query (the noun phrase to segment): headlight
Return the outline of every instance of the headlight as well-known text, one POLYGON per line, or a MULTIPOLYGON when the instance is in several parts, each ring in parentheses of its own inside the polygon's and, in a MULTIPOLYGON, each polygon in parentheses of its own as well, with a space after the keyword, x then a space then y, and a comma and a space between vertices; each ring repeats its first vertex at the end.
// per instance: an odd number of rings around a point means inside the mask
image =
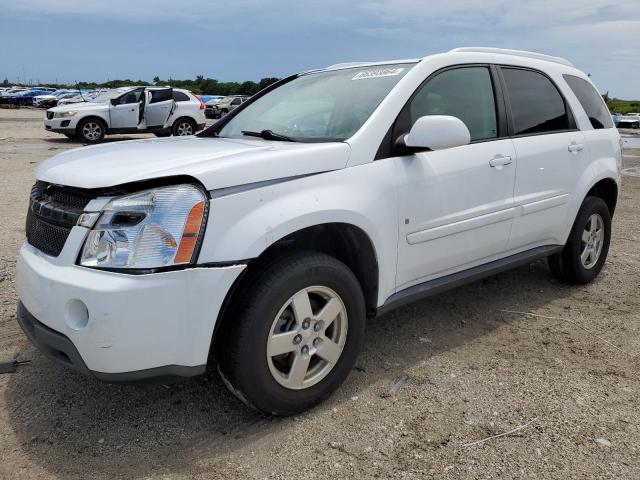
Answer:
POLYGON ((54 118, 63 118, 70 117, 74 116, 77 112, 78 111, 66 111, 64 112, 55 112, 54 114, 54 118))
MULTIPOLYGON (((208 211, 207 197, 203 191, 194 185, 185 184, 173 186, 160 187, 116 198, 110 201, 103 209, 97 221, 88 235, 82 251, 80 262, 82 266, 105 268, 141 268, 145 269, 165 267, 190 263, 195 260, 196 249, 202 237, 208 211)), ((79 219, 79 224, 91 219, 90 214, 79 219)))

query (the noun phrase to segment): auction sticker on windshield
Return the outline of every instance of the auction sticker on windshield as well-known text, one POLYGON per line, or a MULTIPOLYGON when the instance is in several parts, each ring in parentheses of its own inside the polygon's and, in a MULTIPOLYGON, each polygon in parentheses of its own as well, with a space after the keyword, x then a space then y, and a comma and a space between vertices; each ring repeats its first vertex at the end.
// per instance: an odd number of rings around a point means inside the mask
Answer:
POLYGON ((383 77, 394 76, 399 75, 405 68, 381 68, 383 69, 378 69, 363 71, 356 74, 351 80, 357 80, 383 77))

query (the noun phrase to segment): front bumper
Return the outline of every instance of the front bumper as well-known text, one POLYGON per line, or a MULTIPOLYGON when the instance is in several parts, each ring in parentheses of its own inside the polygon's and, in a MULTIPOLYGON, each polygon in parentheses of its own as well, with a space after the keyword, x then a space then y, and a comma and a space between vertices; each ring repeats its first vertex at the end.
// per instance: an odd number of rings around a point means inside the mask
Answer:
POLYGON ((107 381, 128 381, 160 376, 190 376, 204 372, 213 333, 220 309, 229 290, 246 266, 240 265, 218 268, 194 268, 143 275, 132 275, 96 270, 73 265, 61 265, 60 258, 50 258, 26 243, 22 247, 17 265, 16 286, 20 300, 18 320, 32 342, 50 357, 79 371, 107 381), (79 311, 84 311, 85 318, 78 318, 79 311), (87 310, 78 309, 78 305, 84 305, 87 310))
POLYGON ((44 119, 44 126, 46 130, 58 133, 76 134, 77 121, 72 117, 68 117, 66 118, 60 118, 44 119))

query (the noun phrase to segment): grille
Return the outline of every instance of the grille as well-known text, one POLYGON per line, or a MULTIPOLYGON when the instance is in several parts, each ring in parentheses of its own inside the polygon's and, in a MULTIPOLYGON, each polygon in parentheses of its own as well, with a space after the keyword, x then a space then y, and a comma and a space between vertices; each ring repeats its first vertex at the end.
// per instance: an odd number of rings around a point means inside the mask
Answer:
POLYGON ((45 253, 52 256, 58 256, 62 250, 72 228, 76 223, 84 208, 93 197, 85 191, 68 187, 63 187, 38 181, 33 187, 31 191, 29 206, 26 223, 26 235, 28 243, 45 253))
POLYGON ((46 114, 47 119, 51 120, 52 118, 53 120, 54 113, 52 112, 47 111, 46 114))

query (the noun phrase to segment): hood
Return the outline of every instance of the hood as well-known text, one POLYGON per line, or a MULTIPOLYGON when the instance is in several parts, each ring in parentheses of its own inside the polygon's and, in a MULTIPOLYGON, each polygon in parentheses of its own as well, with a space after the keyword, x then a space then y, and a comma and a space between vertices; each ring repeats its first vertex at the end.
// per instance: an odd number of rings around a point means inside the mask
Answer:
MULTIPOLYGON (((83 111, 86 110, 101 110, 108 109, 109 104, 105 103, 83 102, 79 102, 77 103, 73 103, 73 110, 83 111)), ((67 111, 70 109, 65 106, 57 106, 50 109, 48 111, 57 112, 67 111)))
POLYGON ((270 141, 258 139, 242 139, 199 137, 192 136, 126 141, 79 148, 61 153, 44 162, 36 171, 36 177, 40 180, 56 184, 86 188, 104 188, 144 180, 173 176, 184 175, 196 178, 209 190, 340 169, 346 166, 351 148, 345 143, 301 143, 270 141))

